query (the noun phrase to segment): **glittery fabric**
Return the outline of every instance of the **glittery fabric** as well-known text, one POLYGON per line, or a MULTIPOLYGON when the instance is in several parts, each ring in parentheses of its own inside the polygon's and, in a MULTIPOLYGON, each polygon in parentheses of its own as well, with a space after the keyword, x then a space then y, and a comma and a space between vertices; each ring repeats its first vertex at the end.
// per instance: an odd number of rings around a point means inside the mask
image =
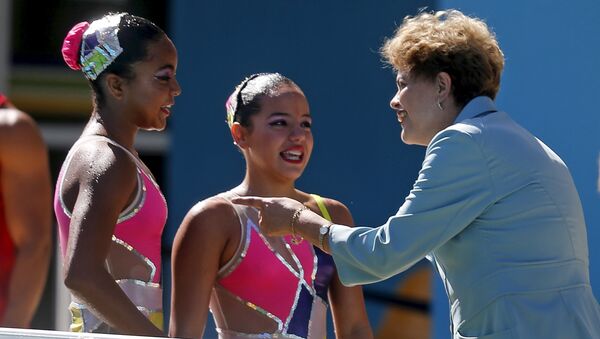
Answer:
MULTIPOLYGON (((151 283, 145 283, 138 280, 130 279, 118 280, 117 283, 134 304, 137 306, 138 310, 146 316, 157 328, 163 329, 162 296, 162 290, 159 284, 151 283)), ((70 332, 76 332, 113 333, 118 334, 118 332, 99 319, 86 305, 73 298, 73 300, 68 307, 71 314, 70 332)))
MULTIPOLYGON (((292 245, 290 237, 284 237, 286 244, 285 248, 294 263, 287 262, 285 258, 274 249, 260 232, 253 217, 248 217, 251 213, 238 212, 244 229, 241 247, 235 257, 219 271, 218 287, 226 291, 249 309, 272 319, 277 325, 277 331, 273 333, 244 333, 222 326, 218 330, 220 338, 324 338, 326 333, 327 288, 335 271, 332 258, 305 241, 297 245, 292 245)), ((249 211, 249 207, 236 207, 236 210, 249 211)), ((227 318, 227 310, 223 310, 223 314, 227 318)))
POLYGON ((120 54, 123 50, 118 39, 119 24, 124 13, 111 15, 95 21, 91 24, 84 34, 80 54, 80 61, 82 70, 87 78, 94 81, 120 54))

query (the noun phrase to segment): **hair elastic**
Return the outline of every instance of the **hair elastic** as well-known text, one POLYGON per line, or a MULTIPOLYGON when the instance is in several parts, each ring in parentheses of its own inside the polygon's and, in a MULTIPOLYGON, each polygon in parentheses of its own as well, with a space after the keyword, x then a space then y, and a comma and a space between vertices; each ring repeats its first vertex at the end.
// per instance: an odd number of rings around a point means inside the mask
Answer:
POLYGON ((82 39, 83 39, 83 35, 90 25, 88 22, 80 22, 74 26, 67 34, 63 42, 61 51, 64 60, 69 67, 74 70, 80 70, 79 57, 82 39))

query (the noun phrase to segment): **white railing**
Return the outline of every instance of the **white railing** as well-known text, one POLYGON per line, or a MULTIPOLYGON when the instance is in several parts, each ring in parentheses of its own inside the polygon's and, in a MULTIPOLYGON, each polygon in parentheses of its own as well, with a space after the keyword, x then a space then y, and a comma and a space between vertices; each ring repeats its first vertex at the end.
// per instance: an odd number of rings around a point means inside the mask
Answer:
POLYGON ((0 339, 10 338, 27 339, 57 338, 81 338, 90 339, 103 338, 107 339, 124 338, 143 338, 147 339, 157 337, 130 336, 105 334, 85 333, 79 333, 59 331, 39 330, 8 328, 0 327, 0 339))

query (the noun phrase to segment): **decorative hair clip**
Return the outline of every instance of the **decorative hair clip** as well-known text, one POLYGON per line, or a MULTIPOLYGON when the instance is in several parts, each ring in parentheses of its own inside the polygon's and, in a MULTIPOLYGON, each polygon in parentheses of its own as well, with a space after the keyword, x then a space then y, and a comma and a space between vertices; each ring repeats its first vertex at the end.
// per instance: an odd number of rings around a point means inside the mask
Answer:
POLYGON ((77 70, 81 69, 89 80, 94 80, 120 55, 123 50, 118 39, 119 24, 122 17, 127 13, 120 13, 106 16, 89 24, 85 21, 74 26, 69 32, 63 43, 62 53, 65 61, 72 69, 77 70))
POLYGON ((242 91, 243 91, 250 81, 260 76, 265 75, 265 73, 257 73, 245 78, 235 89, 233 93, 229 97, 226 102, 225 105, 227 116, 227 122, 230 128, 233 125, 239 104, 241 103, 243 105, 242 95, 242 91))
POLYGON ((84 34, 80 58, 82 69, 87 78, 94 81, 120 54, 123 50, 120 45, 118 38, 119 24, 124 13, 110 15, 93 22, 84 34))
POLYGON ((236 101, 237 95, 237 91, 234 91, 229 97, 225 103, 227 123, 230 128, 231 128, 234 122, 235 115, 237 103, 236 101))

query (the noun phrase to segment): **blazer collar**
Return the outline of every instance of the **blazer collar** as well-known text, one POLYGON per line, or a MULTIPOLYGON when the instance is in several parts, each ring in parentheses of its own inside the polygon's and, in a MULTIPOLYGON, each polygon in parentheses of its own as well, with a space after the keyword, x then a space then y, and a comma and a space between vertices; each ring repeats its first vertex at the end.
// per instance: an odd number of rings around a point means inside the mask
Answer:
POLYGON ((466 104, 455 120, 455 124, 461 122, 465 120, 473 118, 481 114, 491 112, 497 111, 496 106, 493 100, 486 96, 479 96, 474 98, 466 104))

